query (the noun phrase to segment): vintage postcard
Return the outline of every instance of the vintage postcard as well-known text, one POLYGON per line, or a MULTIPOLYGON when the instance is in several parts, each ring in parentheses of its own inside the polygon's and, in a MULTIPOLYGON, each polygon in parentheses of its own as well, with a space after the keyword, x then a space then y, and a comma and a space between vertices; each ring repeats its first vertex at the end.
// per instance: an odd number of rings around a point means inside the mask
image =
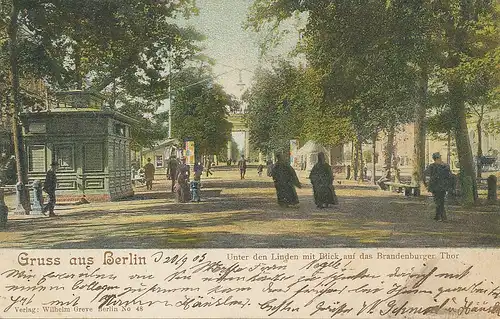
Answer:
POLYGON ((41 1, 0 0, 0 313, 0 318, 493 318, 500 316, 500 207, 498 192, 500 172, 500 5, 497 0, 483 2, 445 1, 223 0, 45 0, 41 1))

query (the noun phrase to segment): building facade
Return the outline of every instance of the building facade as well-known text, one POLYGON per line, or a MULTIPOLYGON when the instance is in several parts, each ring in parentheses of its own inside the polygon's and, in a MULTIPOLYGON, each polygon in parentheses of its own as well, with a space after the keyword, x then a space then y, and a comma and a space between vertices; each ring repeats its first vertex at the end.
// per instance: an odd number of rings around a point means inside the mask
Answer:
POLYGON ((37 180, 44 180, 46 172, 53 161, 59 163, 57 189, 58 201, 76 202, 84 197, 89 201, 109 201, 133 195, 130 171, 130 139, 130 126, 134 120, 120 113, 105 107, 101 96, 77 91, 59 94, 57 100, 51 102, 46 110, 22 115, 24 125, 23 131, 28 163, 28 175, 30 182, 37 180))

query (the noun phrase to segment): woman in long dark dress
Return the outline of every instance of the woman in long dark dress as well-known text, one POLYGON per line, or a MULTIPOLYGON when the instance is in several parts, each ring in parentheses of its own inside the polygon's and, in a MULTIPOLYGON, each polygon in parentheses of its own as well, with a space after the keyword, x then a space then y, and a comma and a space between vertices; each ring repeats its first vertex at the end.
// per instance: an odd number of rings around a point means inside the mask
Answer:
POLYGON ((283 207, 287 207, 290 205, 295 205, 299 203, 298 197, 296 192, 295 187, 301 188, 301 185, 295 172, 293 168, 285 161, 284 161, 282 156, 278 154, 276 163, 271 171, 272 178, 273 178, 277 194, 277 200, 279 205, 283 207))
POLYGON ((330 165, 325 161, 325 155, 321 151, 318 155, 318 162, 314 166, 311 172, 309 177, 311 181, 313 187, 314 197, 315 203, 318 208, 328 207, 328 205, 333 204, 334 205, 338 203, 333 184, 333 173, 330 165))
POLYGON ((177 179, 177 183, 175 185, 174 189, 176 196, 176 198, 177 202, 182 203, 188 202, 191 198, 190 193, 190 189, 186 175, 182 174, 179 174, 177 179))

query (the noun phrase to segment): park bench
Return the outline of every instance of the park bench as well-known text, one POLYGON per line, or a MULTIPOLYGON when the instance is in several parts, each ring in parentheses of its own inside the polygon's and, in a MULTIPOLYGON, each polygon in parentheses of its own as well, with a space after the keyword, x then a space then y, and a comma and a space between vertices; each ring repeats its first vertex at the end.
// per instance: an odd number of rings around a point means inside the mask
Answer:
POLYGON ((393 182, 385 182, 384 184, 388 186, 390 192, 395 190, 400 193, 404 193, 405 196, 411 196, 409 195, 418 196, 420 195, 420 190, 419 186, 415 186, 408 184, 399 183, 393 182))

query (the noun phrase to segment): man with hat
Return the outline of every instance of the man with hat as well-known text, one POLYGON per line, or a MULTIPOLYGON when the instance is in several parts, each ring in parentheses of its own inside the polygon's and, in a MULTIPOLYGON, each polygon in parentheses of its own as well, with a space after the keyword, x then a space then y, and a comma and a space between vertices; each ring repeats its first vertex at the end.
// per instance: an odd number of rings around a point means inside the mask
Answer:
POLYGON ((55 217, 54 209, 56 201, 56 194, 55 194, 57 186, 57 182, 56 171, 59 164, 54 160, 51 164, 51 168, 47 171, 45 179, 43 186, 43 190, 47 193, 49 197, 49 201, 43 208, 42 212, 45 216, 45 212, 49 211, 49 217, 55 217))
POLYGON ((424 177, 424 183, 427 188, 433 195, 436 206, 436 215, 434 219, 438 221, 446 221, 445 204, 445 198, 447 190, 450 189, 450 183, 452 179, 452 174, 450 169, 448 165, 442 162, 441 156, 439 152, 435 152, 432 156, 434 163, 431 163, 424 172, 424 176, 429 176, 429 181, 428 184, 424 177))
POLYGON ((144 167, 144 170, 146 182, 146 189, 148 190, 152 190, 153 186, 153 182, 155 173, 155 169, 154 165, 151 162, 151 158, 147 158, 147 163, 144 167))
POLYGON ((171 192, 174 193, 174 187, 176 182, 179 163, 175 155, 171 155, 167 163, 167 179, 171 180, 171 192))

